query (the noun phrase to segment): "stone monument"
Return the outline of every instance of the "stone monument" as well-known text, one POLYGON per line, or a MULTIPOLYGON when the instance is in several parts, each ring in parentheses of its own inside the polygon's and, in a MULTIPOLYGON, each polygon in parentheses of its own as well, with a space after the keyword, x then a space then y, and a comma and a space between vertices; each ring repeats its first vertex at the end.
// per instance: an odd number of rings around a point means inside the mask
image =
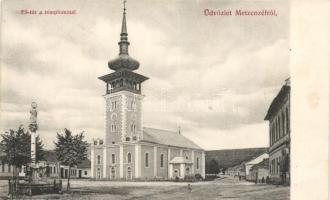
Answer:
POLYGON ((30 116, 30 120, 29 129, 31 132, 31 161, 32 165, 35 165, 36 163, 36 132, 38 128, 37 119, 37 104, 34 102, 32 102, 31 105, 30 116))

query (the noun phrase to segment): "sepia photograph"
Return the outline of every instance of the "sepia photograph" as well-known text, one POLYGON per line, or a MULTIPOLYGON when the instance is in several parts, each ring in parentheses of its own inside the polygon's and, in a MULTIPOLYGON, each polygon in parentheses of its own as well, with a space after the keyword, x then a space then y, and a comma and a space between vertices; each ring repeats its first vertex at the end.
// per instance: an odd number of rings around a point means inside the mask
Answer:
POLYGON ((157 0, 57 0, 2 0, 1 5, 1 38, 0 185, 0 199, 187 199, 191 200, 208 199, 259 200, 289 200, 291 183, 291 123, 290 24, 290 2, 282 0, 260 0, 256 1, 234 0, 177 0, 173 1, 157 0))

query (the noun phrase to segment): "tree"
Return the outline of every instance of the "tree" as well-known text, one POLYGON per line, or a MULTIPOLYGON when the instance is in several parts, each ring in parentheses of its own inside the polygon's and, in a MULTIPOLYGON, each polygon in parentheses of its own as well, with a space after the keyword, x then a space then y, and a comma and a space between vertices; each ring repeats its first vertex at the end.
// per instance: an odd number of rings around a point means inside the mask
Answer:
POLYGON ((221 171, 220 170, 218 162, 214 159, 211 160, 211 161, 207 163, 206 169, 208 174, 217 174, 221 171))
POLYGON ((85 141, 83 141, 84 137, 83 132, 79 134, 75 135, 73 135, 71 131, 67 129, 64 129, 64 134, 61 134, 57 133, 57 142, 55 142, 55 150, 57 158, 60 162, 61 164, 69 166, 68 180, 67 185, 67 190, 71 189, 70 188, 70 171, 72 167, 76 166, 81 163, 81 162, 87 158, 87 153, 88 143, 85 141))
MULTIPOLYGON (((9 165, 13 165, 14 167, 14 176, 18 177, 18 172, 16 169, 21 167, 22 166, 31 163, 31 135, 29 131, 25 131, 22 125, 20 125, 17 131, 10 129, 9 132, 5 132, 5 134, 1 134, 1 144, 3 147, 3 151, 5 155, 4 160, 9 165)), ((40 161, 40 160, 44 159, 44 152, 43 145, 41 140, 38 135, 38 137, 36 137, 36 161, 40 161)))

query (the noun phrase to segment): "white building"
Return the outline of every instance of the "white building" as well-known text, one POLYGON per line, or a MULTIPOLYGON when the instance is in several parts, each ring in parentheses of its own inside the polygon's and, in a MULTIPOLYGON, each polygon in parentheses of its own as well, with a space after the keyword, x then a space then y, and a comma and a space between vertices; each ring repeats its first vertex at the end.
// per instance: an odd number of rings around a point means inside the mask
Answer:
POLYGON ((260 163, 265 159, 269 158, 269 154, 265 152, 258 156, 245 163, 245 171, 246 179, 249 180, 251 179, 250 175, 250 171, 253 166, 260 163))

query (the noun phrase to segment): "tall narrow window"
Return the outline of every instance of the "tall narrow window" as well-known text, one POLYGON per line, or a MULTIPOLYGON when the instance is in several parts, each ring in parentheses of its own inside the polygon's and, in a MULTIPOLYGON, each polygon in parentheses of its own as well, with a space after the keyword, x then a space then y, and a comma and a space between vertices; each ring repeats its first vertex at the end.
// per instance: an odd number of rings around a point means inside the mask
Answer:
POLYGON ((164 156, 165 155, 161 154, 160 159, 160 167, 163 168, 164 166, 164 156))
POLYGON ((131 153, 128 153, 127 156, 127 162, 130 163, 131 163, 131 153))
POLYGON ((134 133, 136 132, 136 126, 137 125, 133 124, 131 126, 131 132, 134 133))
POLYGON ((282 136, 282 132, 283 134, 282 130, 283 132, 282 127, 282 123, 281 114, 279 114, 278 119, 279 133, 278 139, 280 139, 282 136))
POLYGON ((5 172, 5 163, 6 162, 2 161, 2 165, 1 169, 2 167, 2 172, 5 172))
POLYGON ((149 167, 149 155, 147 152, 145 155, 145 167, 149 167))
POLYGON ((111 125, 111 132, 116 132, 116 125, 111 125))
POLYGON ((197 157, 196 162, 196 168, 199 169, 199 157, 197 157))
POLYGON ((274 124, 272 124, 271 135, 271 140, 270 138, 271 142, 271 146, 273 144, 274 140, 274 124))
POLYGON ((115 162, 115 154, 112 154, 112 164, 116 163, 115 162))
POLYGON ((286 131, 285 128, 285 116, 283 111, 282 114, 282 136, 284 136, 286 131))
POLYGON ((290 120, 289 111, 287 107, 286 109, 286 122, 287 134, 289 134, 290 130, 290 120))
POLYGON ((277 117, 276 122, 276 127, 277 131, 276 132, 276 136, 275 141, 277 141, 279 137, 279 131, 280 133, 279 126, 279 122, 277 117))
POLYGON ((113 110, 115 110, 117 107, 117 103, 118 102, 114 101, 111 103, 112 109, 113 110))
POLYGON ((100 164, 101 162, 101 156, 99 154, 97 157, 97 164, 100 164))

